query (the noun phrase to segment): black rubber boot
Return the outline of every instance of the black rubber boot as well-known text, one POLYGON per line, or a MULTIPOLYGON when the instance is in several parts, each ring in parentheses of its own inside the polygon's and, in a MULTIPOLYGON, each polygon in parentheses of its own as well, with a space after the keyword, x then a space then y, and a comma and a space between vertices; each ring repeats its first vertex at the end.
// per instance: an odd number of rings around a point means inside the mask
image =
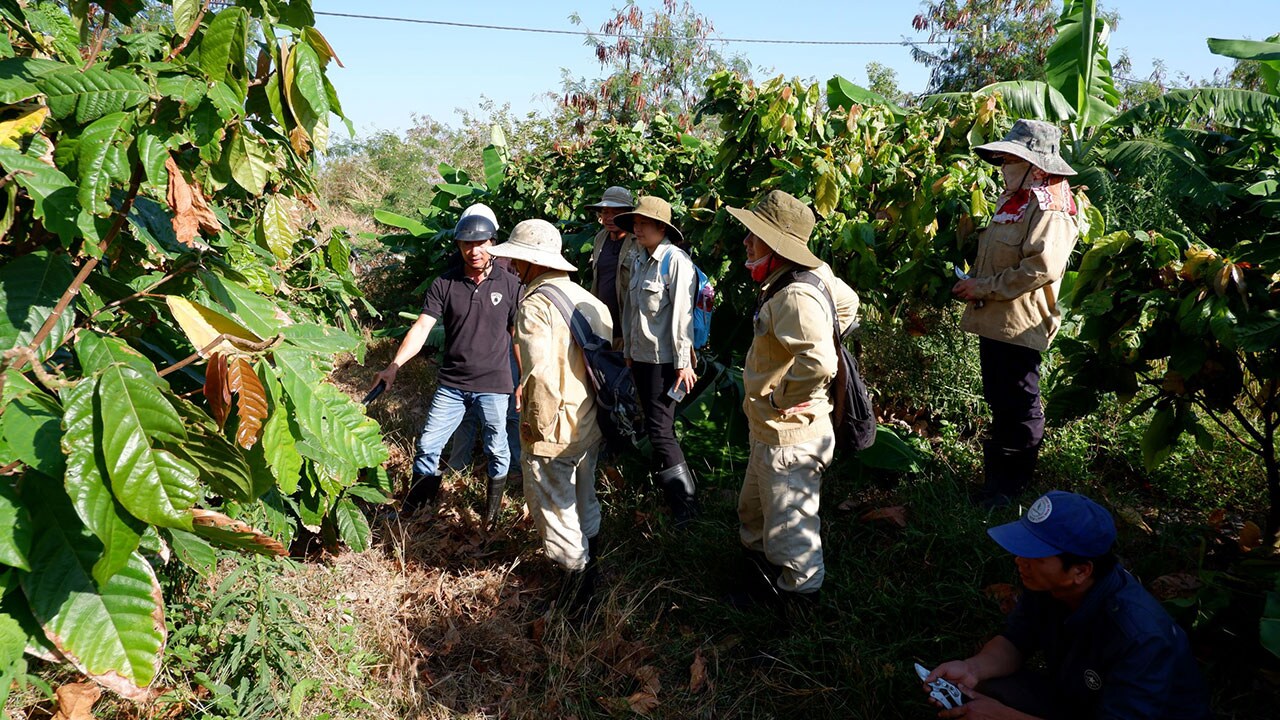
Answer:
POLYGON ((597 564, 603 547, 603 542, 599 533, 597 535, 587 539, 588 545, 588 567, 592 567, 597 564))
POLYGON ((485 517, 486 525, 491 528, 496 524, 501 511, 503 496, 505 490, 507 477, 506 475, 499 477, 488 477, 487 482, 487 501, 485 517))
POLYGON ((566 617, 574 621, 588 620, 593 616, 597 605, 595 596, 599 573, 598 568, 590 563, 582 571, 565 571, 556 605, 566 617))
POLYGON ((401 504, 401 515, 411 515, 423 506, 434 505, 438 498, 442 477, 438 475, 425 475, 414 473, 409 487, 401 504))
POLYGON ((686 462, 660 471, 654 475, 655 482, 662 491, 665 499, 671 509, 676 529, 685 529, 698 515, 695 497, 695 487, 693 475, 686 462))
POLYGON ((984 446, 984 484, 974 499, 977 504, 986 509, 992 509, 1006 506, 1029 486, 1032 480, 1039 453, 1039 446, 1020 450, 1011 450, 996 446, 993 441, 985 441, 984 446))
POLYGON ((776 582, 783 569, 769 562, 764 553, 743 547, 743 554, 734 581, 734 585, 724 597, 725 603, 736 609, 744 610, 763 605, 775 606, 780 601, 780 591, 777 587, 776 582))

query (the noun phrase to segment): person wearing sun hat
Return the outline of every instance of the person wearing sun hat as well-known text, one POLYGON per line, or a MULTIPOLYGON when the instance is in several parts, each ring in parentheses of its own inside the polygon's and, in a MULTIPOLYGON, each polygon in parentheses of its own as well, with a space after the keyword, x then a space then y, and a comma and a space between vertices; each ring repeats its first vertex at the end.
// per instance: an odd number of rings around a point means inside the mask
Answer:
POLYGON ((520 389, 522 401, 520 422, 525 498, 549 559, 567 571, 565 587, 573 589, 569 602, 578 607, 590 598, 596 579, 595 563, 599 548, 600 508, 595 491, 595 466, 604 437, 597 423, 597 406, 583 353, 575 348, 569 326, 546 292, 560 291, 576 308, 599 338, 612 337, 609 309, 567 275, 577 269, 562 256, 562 240, 559 231, 547 221, 535 219, 517 223, 507 241, 490 249, 492 256, 509 259, 525 290, 516 313, 516 343, 521 361, 520 389))
POLYGON ((729 594, 729 602, 738 606, 760 600, 796 599, 816 601, 825 576, 820 533, 819 500, 822 475, 832 461, 835 443, 828 390, 839 365, 832 327, 845 331, 855 324, 858 296, 809 250, 808 242, 815 226, 815 216, 808 205, 784 191, 773 190, 749 209, 729 207, 728 212, 749 230, 743 242, 749 272, 761 289, 753 322, 754 336, 743 366, 744 403, 751 448, 738 503, 739 537, 746 556, 738 588, 729 594), (818 278, 823 289, 797 279, 796 274, 808 271, 818 278))
POLYGON ((675 434, 676 397, 692 389, 696 381, 693 335, 693 310, 698 279, 691 258, 675 244, 684 238, 673 223, 670 203, 655 196, 642 197, 634 209, 615 217, 616 226, 635 235, 636 247, 632 253, 627 289, 622 298, 623 324, 622 349, 631 366, 645 418, 645 431, 653 447, 652 477, 670 507, 677 527, 684 528, 696 517, 695 481, 675 434))
POLYGON ((1114 552, 1116 526, 1109 512, 1089 498, 1072 492, 1052 491, 1040 497, 1019 520, 988 529, 989 537, 1014 556, 1024 590, 1004 629, 971 658, 943 663, 927 676, 926 683, 940 677, 958 685, 968 698, 963 706, 939 713, 940 717, 1144 718, 1167 720, 1201 720, 1210 716, 1206 689, 1185 633, 1132 575, 1117 564, 1114 552), (1046 673, 1026 669, 1026 661, 1038 652, 1043 653, 1046 673))
POLYGON ((975 499, 986 508, 1005 505, 1030 484, 1044 436, 1044 419, 1039 390, 1041 352, 1047 350, 1061 323, 1058 299, 1061 281, 1077 239, 1076 206, 1067 177, 1076 173, 1059 154, 1061 131, 1049 122, 1019 119, 1004 139, 973 148, 979 157, 998 166, 1005 184, 989 226, 979 235, 977 256, 970 276, 954 284, 952 295, 967 303, 961 322, 961 329, 978 335, 984 396, 993 414, 984 447, 984 484, 975 499))
POLYGON ((598 202, 585 206, 584 209, 593 210, 602 228, 594 238, 591 259, 591 292, 609 308, 614 326, 615 349, 621 346, 621 299, 629 285, 630 258, 635 246, 635 236, 616 225, 615 220, 618 215, 633 210, 634 204, 630 191, 620 186, 613 186, 606 189, 598 202))

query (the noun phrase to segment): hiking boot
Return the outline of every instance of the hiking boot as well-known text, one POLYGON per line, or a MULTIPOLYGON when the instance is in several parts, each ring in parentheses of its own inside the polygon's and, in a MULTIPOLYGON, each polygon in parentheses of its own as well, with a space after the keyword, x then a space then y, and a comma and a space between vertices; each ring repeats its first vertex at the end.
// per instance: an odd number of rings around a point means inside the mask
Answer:
POLYGON ((437 501, 443 478, 439 475, 429 475, 414 473, 409 487, 401 504, 400 515, 412 515, 425 506, 434 505, 437 501))
POLYGON ((698 513, 695 497, 695 488, 693 475, 686 462, 655 473, 654 478, 672 512, 675 528, 684 530, 697 517, 698 513))
POLYGON ((763 552, 751 550, 744 547, 742 557, 738 565, 734 587, 721 598, 725 603, 737 610, 747 610, 761 606, 775 606, 779 603, 781 591, 776 587, 776 581, 783 569, 769 562, 763 552))
POLYGON ((486 525, 491 529, 495 526, 500 515, 507 477, 506 475, 499 477, 487 477, 487 501, 485 517, 486 525))

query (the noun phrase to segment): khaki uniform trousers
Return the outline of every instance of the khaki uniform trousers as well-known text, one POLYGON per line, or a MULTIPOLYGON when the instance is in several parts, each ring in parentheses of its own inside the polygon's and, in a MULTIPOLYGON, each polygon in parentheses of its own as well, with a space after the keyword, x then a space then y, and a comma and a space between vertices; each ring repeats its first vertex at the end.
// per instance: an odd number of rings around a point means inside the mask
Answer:
POLYGON ((835 440, 829 435, 792 445, 778 446, 752 440, 750 457, 739 500, 740 540, 747 549, 762 552, 770 563, 783 569, 776 583, 781 590, 791 592, 814 592, 822 586, 824 569, 820 535, 819 499, 822 474, 832 462, 835 440))
POLYGON ((524 459, 524 495, 536 528, 543 539, 546 556, 568 571, 584 570, 588 561, 587 539, 599 534, 601 513, 594 486, 599 444, 591 444, 584 451, 553 457, 547 457, 525 454, 524 459))

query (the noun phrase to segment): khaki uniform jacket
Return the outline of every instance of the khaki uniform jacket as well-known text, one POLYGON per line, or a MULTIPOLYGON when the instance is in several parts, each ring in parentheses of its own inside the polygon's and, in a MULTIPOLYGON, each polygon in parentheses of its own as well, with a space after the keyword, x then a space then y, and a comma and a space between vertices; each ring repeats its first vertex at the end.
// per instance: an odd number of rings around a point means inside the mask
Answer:
MULTIPOLYGON (((747 418, 751 439, 775 446, 795 445, 834 433, 830 418, 829 386, 838 370, 838 357, 833 338, 833 323, 827 299, 818 289, 804 282, 794 282, 780 290, 761 306, 754 319, 754 338, 745 360, 743 374, 745 394, 743 408, 747 418), (800 412, 784 417, 780 411, 805 402, 813 403, 800 412)), ((812 271, 827 285, 835 303, 841 329, 846 329, 855 321, 859 301, 855 292, 833 274, 825 263, 812 271)), ((762 285, 761 292, 766 294, 771 285, 796 268, 792 263, 772 273, 762 285)))
POLYGON ((588 320, 594 332, 605 339, 612 336, 611 318, 605 305, 561 271, 551 271, 539 276, 527 286, 516 315, 516 343, 520 353, 522 405, 520 420, 521 447, 525 454, 543 457, 556 457, 579 454, 603 438, 596 419, 597 408, 582 352, 573 341, 569 327, 550 299, 533 291, 548 283, 563 291, 588 320))
POLYGON ((664 238, 651 255, 637 244, 632 257, 628 291, 620 297, 623 317, 623 351, 626 358, 634 361, 657 364, 672 363, 677 370, 692 366, 693 334, 693 308, 697 286, 697 278, 692 261, 685 252, 664 238), (667 275, 662 274, 661 265, 666 255, 671 255, 667 275))
MULTIPOLYGON (((615 283, 616 295, 620 303, 628 288, 631 268, 631 254, 637 246, 635 236, 628 232, 623 238, 618 258, 619 265, 617 270, 615 283)), ((604 244, 610 235, 607 229, 603 229, 596 234, 593 243, 593 248, 591 258, 591 287, 593 294, 598 293, 599 279, 598 261, 604 244)))
POLYGON ((1043 210, 1034 197, 1021 220, 1005 224, 993 224, 981 233, 973 277, 977 280, 976 291, 983 300, 980 308, 978 302, 969 302, 961 321, 962 330, 992 339, 1044 352, 1061 325, 1058 297, 1061 281, 1078 236, 1077 226, 1072 216, 1064 210, 1043 210))

